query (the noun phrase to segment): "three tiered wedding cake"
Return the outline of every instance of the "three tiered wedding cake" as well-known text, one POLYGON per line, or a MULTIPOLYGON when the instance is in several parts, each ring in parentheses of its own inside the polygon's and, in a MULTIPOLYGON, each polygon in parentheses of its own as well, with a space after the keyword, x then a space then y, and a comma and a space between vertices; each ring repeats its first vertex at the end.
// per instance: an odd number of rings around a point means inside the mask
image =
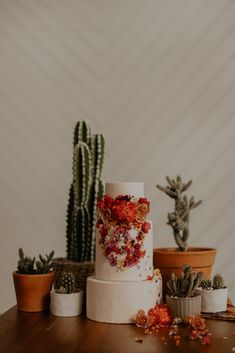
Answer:
POLYGON ((153 270, 153 242, 152 223, 146 219, 149 211, 149 202, 144 196, 144 187, 143 183, 107 183, 105 191, 105 196, 98 204, 98 211, 96 239, 96 275, 88 278, 87 283, 87 317, 96 321, 111 323, 128 323, 133 322, 133 316, 140 308, 146 311, 161 301, 162 291, 162 286, 161 275, 153 270))

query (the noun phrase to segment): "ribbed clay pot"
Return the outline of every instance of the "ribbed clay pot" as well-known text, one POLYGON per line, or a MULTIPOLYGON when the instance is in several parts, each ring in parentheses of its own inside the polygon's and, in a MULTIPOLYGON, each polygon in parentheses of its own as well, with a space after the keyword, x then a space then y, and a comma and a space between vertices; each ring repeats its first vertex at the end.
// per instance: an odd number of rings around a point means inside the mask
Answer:
POLYGON ((201 311, 201 296, 197 295, 193 297, 187 298, 181 298, 173 297, 166 295, 166 300, 167 304, 171 310, 171 311, 173 318, 179 318, 184 319, 186 318, 200 315, 201 311))
POLYGON ((154 268, 159 268, 162 275, 163 283, 163 294, 165 294, 167 290, 166 283, 170 278, 173 271, 177 277, 182 271, 182 267, 184 264, 188 264, 192 266, 193 271, 201 271, 204 273, 205 277, 209 279, 211 275, 212 267, 215 261, 216 249, 212 248, 199 248, 193 247, 188 249, 188 251, 184 252, 179 251, 175 248, 156 248, 153 252, 153 256, 154 268))
POLYGON ((55 275, 54 271, 46 274, 20 274, 16 272, 13 272, 13 276, 16 295, 17 302, 17 306, 18 310, 22 311, 31 312, 38 312, 42 311, 49 310, 50 300, 50 293, 54 279, 55 275))

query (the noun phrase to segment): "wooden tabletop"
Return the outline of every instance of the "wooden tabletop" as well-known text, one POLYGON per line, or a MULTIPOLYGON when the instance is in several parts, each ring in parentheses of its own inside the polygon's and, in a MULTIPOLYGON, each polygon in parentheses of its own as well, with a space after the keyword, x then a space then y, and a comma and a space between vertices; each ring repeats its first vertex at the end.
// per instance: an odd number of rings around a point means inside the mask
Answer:
POLYGON ((97 323, 82 317, 60 318, 44 313, 30 313, 18 312, 15 306, 0 317, 0 353, 76 353, 117 353, 133 353, 149 353, 153 352, 164 353, 176 352, 183 353, 198 353, 203 352, 212 353, 225 353, 235 351, 235 322, 230 322, 211 320, 206 321, 207 326, 212 334, 211 338, 213 342, 208 346, 202 346, 200 342, 188 341, 184 338, 187 332, 187 328, 180 328, 180 334, 182 338, 178 347, 176 345, 173 337, 169 336, 169 329, 164 328, 160 329, 158 333, 146 334, 143 329, 138 328, 134 325, 125 325, 105 324, 97 323))

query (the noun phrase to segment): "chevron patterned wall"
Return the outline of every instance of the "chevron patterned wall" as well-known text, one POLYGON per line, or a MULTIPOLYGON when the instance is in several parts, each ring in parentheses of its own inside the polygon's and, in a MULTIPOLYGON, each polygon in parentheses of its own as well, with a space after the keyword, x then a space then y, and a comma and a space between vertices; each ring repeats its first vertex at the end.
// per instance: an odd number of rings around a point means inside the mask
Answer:
POLYGON ((174 204, 155 188, 155 183, 164 183, 165 174, 174 176, 180 173, 185 179, 194 178, 192 192, 196 198, 204 198, 204 205, 192 212, 190 245, 213 246, 219 249, 215 268, 224 274, 231 296, 235 299, 234 259, 235 197, 235 95, 235 44, 234 25, 235 21, 234 0, 15 0, 0 0, 0 164, 1 168, 0 179, 1 196, 0 201, 1 250, 0 263, 0 312, 4 311, 15 303, 11 273, 16 267, 18 247, 22 246, 28 254, 44 253, 54 248, 58 256, 65 256, 65 215, 68 187, 71 180, 72 144, 72 134, 75 121, 84 117, 90 120, 95 131, 104 133, 106 140, 106 153, 104 177, 108 181, 144 181, 146 193, 152 203, 152 214, 155 246, 174 246, 172 234, 166 223, 166 214, 174 204))

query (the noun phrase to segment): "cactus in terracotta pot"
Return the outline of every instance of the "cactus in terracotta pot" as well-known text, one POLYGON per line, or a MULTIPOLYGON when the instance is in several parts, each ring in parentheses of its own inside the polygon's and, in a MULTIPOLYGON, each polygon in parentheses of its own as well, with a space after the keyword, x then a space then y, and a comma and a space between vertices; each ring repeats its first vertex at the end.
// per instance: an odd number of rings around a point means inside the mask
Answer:
POLYGON ((175 199, 175 207, 174 211, 168 214, 168 220, 167 224, 172 227, 175 241, 180 251, 187 251, 188 247, 189 227, 190 211, 198 206, 202 203, 202 200, 196 202, 193 196, 189 198, 189 197, 184 194, 192 184, 192 179, 187 182, 183 182, 181 177, 177 176, 174 180, 167 176, 166 178, 168 185, 164 187, 157 184, 157 188, 165 193, 171 198, 175 199))
POLYGON ((45 257, 40 254, 37 261, 35 256, 34 258, 25 255, 21 247, 19 250, 19 258, 17 267, 17 271, 13 271, 13 277, 16 295, 17 303, 18 310, 32 312, 43 311, 49 309, 50 290, 51 290, 55 275, 54 271, 52 269, 52 263, 54 254, 53 250, 48 256, 46 253, 45 257))

